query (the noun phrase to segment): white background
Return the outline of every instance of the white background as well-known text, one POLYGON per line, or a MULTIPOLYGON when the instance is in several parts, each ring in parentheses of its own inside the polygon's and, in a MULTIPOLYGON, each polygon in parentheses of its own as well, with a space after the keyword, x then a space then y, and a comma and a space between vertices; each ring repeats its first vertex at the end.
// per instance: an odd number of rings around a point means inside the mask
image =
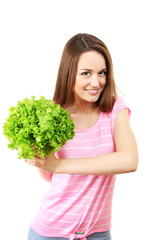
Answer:
POLYGON ((49 183, 42 181, 35 168, 27 165, 21 160, 17 158, 17 153, 7 148, 7 140, 3 135, 2 126, 7 116, 10 106, 15 106, 19 101, 34 94, 37 98, 41 95, 52 100, 60 58, 64 45, 72 36, 78 33, 89 33, 95 35, 105 42, 109 49, 113 60, 116 85, 125 95, 125 100, 132 112, 131 121, 131 126, 136 137, 139 149, 139 163, 138 170, 134 173, 118 175, 116 185, 113 203, 112 236, 113 240, 141 240, 160 239, 159 225, 160 207, 160 196, 159 192, 160 176, 159 137, 160 133, 159 95, 160 69, 159 65, 160 57, 160 41, 159 28, 160 18, 158 1, 128 0, 97 1, 91 0, 72 1, 36 0, 13 0, 1 0, 0 5, 0 103, 0 151, 1 155, 0 164, 0 232, 2 240, 26 240, 29 226, 38 209, 42 197, 49 187, 49 183))

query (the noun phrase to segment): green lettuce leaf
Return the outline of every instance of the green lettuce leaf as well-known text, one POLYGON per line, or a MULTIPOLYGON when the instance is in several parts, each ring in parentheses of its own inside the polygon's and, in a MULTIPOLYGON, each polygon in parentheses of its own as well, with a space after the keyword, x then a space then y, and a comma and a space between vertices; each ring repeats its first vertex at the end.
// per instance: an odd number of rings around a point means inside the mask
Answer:
POLYGON ((65 110, 58 104, 55 104, 54 101, 45 99, 42 95, 39 100, 35 100, 35 96, 32 96, 31 99, 24 99, 23 101, 19 101, 16 107, 12 106, 9 110, 9 116, 3 126, 3 132, 6 137, 9 141, 8 147, 12 149, 17 149, 19 158, 29 159, 33 159, 35 155, 36 148, 38 152, 38 156, 45 158, 53 152, 59 151, 62 145, 64 145, 67 141, 72 139, 75 135, 74 130, 75 127, 69 113, 65 110))

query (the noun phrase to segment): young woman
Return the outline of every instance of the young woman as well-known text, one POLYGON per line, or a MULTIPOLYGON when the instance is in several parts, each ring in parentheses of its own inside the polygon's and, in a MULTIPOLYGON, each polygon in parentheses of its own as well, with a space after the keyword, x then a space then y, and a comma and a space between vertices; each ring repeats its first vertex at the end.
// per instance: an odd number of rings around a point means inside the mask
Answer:
POLYGON ((117 96, 113 73, 112 60, 106 45, 96 37, 88 34, 77 34, 68 41, 64 49, 59 69, 55 91, 53 100, 68 111, 75 125, 75 137, 67 142, 61 149, 50 157, 44 159, 36 157, 32 160, 26 160, 26 163, 38 167, 40 173, 43 178, 51 182, 51 187, 44 197, 37 215, 32 222, 29 233, 28 240, 59 240, 64 239, 111 240, 110 230, 111 226, 112 200, 115 182, 116 174, 126 173, 136 171, 138 160, 138 154, 136 141, 129 124, 130 111, 122 99, 117 96))

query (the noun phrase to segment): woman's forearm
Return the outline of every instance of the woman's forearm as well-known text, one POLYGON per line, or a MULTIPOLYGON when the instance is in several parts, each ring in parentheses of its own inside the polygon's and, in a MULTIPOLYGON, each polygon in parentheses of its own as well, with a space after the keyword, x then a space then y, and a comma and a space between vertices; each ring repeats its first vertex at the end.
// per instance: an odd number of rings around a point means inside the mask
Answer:
POLYGON ((136 153, 132 154, 126 151, 116 152, 98 156, 85 158, 65 159, 60 159, 59 165, 56 169, 55 173, 76 174, 97 175, 105 175, 118 174, 132 172, 136 171, 138 162, 138 156, 136 153))

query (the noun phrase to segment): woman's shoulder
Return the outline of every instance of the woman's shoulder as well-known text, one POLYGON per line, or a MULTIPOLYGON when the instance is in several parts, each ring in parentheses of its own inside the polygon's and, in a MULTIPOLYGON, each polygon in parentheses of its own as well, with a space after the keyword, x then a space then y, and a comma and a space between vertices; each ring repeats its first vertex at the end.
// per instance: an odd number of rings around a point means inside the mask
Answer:
POLYGON ((129 117, 131 113, 131 112, 129 107, 127 105, 124 99, 124 98, 117 96, 113 105, 112 111, 108 113, 104 112, 101 113, 102 117, 103 118, 107 118, 111 119, 116 116, 116 115, 120 110, 125 108, 128 109, 129 117))
POLYGON ((117 96, 113 105, 112 111, 108 114, 111 115, 109 116, 116 115, 121 109, 126 108, 129 110, 130 113, 130 110, 126 103, 124 98, 122 97, 117 96))

